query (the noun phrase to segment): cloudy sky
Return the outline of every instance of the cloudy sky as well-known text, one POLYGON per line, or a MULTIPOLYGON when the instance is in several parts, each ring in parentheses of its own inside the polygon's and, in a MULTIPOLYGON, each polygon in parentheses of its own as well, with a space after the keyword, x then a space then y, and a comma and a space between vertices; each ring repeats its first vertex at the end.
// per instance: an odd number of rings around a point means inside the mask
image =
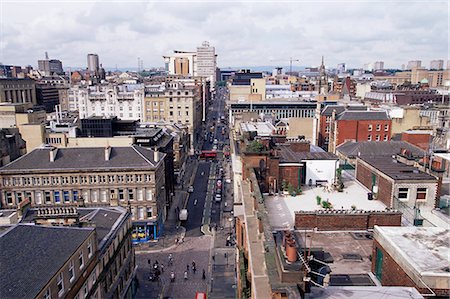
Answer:
POLYGON ((0 0, 0 63, 19 65, 37 65, 37 60, 44 58, 44 52, 48 51, 50 57, 62 60, 64 66, 75 66, 86 67, 86 53, 98 53, 103 67, 137 67, 137 56, 144 60, 144 67, 163 66, 162 55, 171 53, 174 49, 193 50, 206 39, 216 48, 219 67, 238 66, 287 65, 290 57, 301 59, 299 65, 314 66, 320 64, 321 55, 325 56, 326 66, 335 67, 337 63, 344 62, 351 67, 360 67, 365 63, 381 60, 385 62, 385 67, 398 67, 410 60, 420 59, 426 67, 432 59, 449 59, 449 1, 331 1, 291 1, 287 2, 255 1, 240 2, 234 1, 130 1, 40 1, 0 0))

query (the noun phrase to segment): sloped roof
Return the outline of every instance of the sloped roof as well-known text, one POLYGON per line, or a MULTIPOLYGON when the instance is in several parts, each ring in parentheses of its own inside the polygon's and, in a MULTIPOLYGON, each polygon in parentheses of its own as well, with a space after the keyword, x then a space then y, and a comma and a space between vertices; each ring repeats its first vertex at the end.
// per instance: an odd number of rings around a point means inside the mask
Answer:
POLYGON ((291 149, 290 148, 285 146, 281 146, 280 148, 279 146, 279 151, 280 163, 296 163, 301 162, 305 160, 338 160, 338 158, 335 154, 328 152, 296 152, 291 149))
POLYGON ((425 152, 421 149, 405 141, 391 141, 382 142, 378 141, 364 141, 358 142, 352 141, 348 141, 336 147, 336 151, 348 157, 355 157, 359 155, 370 155, 374 156, 383 155, 389 155, 400 154, 401 150, 404 149, 410 151, 413 156, 417 156, 421 157, 425 155, 425 152))
POLYGON ((35 298, 50 280, 76 251, 89 236, 93 232, 94 228, 83 228, 51 227, 32 225, 24 225, 20 224, 5 232, 0 238, 0 298, 35 298))
POLYGON ((111 147, 111 151, 109 160, 105 160, 105 148, 101 147, 71 148, 61 148, 57 150, 56 157, 54 162, 50 162, 50 152, 53 148, 38 148, 1 168, 0 173, 4 173, 17 171, 36 170, 92 170, 120 168, 127 169, 133 168, 138 169, 154 169, 166 154, 159 153, 159 161, 155 163, 154 156, 154 151, 140 146, 130 146, 128 147, 111 147))
POLYGON ((338 115, 337 118, 339 120, 388 120, 390 119, 386 112, 384 111, 353 111, 355 110, 349 111, 347 110, 338 115))

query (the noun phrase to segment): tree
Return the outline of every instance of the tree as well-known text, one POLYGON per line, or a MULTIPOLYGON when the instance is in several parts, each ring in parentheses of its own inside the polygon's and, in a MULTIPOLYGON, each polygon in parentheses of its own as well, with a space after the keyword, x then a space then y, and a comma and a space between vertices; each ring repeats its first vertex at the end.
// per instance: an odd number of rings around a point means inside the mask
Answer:
POLYGON ((247 151, 251 152, 260 153, 264 151, 265 151, 265 146, 263 144, 256 140, 253 140, 247 147, 247 151))

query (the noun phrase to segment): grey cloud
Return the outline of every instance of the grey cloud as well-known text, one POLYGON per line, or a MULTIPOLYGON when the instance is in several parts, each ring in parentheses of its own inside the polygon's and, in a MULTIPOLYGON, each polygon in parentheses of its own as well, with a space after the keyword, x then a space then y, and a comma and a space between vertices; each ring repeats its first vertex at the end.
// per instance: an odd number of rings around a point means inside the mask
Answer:
POLYGON ((448 50, 448 2, 419 3, 374 1, 360 2, 353 1, 252 3, 218 2, 151 2, 109 3, 104 1, 91 3, 47 3, 31 4, 26 7, 9 3, 3 5, 3 14, 5 21, 1 38, 3 42, 1 61, 5 63, 24 64, 35 64, 45 50, 49 50, 53 57, 62 59, 64 64, 84 66, 87 52, 97 52, 105 66, 135 66, 137 57, 144 59, 144 66, 159 66, 163 64, 161 56, 169 53, 174 49, 193 50, 204 40, 209 40, 217 49, 219 65, 268 65, 271 58, 299 57, 302 65, 318 65, 322 54, 326 55, 326 64, 332 66, 339 62, 345 62, 349 65, 357 66, 377 60, 384 60, 395 66, 414 58, 423 59, 446 58, 448 50))

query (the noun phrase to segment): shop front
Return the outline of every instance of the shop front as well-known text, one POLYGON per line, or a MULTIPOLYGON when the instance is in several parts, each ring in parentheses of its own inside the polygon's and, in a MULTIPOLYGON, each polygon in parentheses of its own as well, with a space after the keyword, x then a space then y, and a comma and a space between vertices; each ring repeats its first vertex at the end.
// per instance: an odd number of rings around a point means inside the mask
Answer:
POLYGON ((132 242, 136 244, 146 242, 158 240, 162 233, 163 227, 162 223, 161 223, 160 219, 152 221, 134 221, 133 224, 132 242))

